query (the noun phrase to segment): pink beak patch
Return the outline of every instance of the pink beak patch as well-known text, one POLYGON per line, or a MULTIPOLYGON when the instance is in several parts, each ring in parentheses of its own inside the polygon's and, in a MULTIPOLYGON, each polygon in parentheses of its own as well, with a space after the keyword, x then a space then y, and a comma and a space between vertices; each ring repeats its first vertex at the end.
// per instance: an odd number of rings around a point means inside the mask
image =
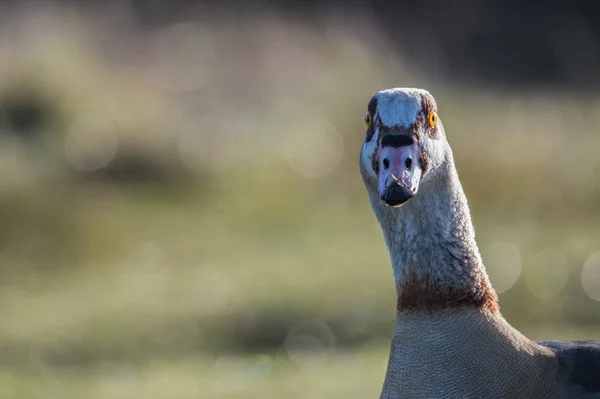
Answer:
POLYGON ((387 205, 394 206, 400 206, 410 199, 417 193, 419 184, 422 174, 422 167, 423 161, 422 152, 416 140, 412 137, 404 135, 390 135, 383 136, 378 149, 378 162, 379 166, 378 183, 378 192, 379 196, 387 205))

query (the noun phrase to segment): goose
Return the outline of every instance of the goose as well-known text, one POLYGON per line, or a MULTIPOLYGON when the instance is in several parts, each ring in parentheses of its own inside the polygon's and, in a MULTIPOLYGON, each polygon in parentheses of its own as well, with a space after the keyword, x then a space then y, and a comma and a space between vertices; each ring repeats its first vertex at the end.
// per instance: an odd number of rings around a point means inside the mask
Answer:
POLYGON ((369 100, 365 117, 366 135, 360 154, 360 169, 372 209, 381 227, 392 265, 397 294, 397 308, 387 369, 380 398, 600 398, 600 341, 556 341, 536 342, 529 339, 509 324, 501 314, 496 293, 491 285, 476 243, 469 207, 455 167, 452 150, 447 140, 435 99, 427 90, 413 88, 395 88, 379 91, 369 100))

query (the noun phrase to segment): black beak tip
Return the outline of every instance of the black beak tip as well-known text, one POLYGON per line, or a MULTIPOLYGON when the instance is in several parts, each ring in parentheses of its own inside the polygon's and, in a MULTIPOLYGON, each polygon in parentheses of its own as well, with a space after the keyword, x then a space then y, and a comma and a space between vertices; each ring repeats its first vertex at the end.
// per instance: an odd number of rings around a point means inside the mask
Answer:
POLYGON ((380 197, 383 202, 387 205, 393 207, 399 207, 406 203, 410 199, 415 195, 409 192, 401 187, 397 185, 393 185, 386 190, 380 197))

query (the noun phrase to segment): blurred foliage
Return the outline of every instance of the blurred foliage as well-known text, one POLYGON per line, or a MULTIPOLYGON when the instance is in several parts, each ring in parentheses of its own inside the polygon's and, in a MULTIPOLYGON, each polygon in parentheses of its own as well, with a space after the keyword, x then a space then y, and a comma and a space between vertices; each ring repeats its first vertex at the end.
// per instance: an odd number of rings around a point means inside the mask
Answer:
POLYGON ((377 29, 369 15, 324 13, 328 24, 315 25, 284 17, 273 8, 229 19, 195 12, 172 24, 146 24, 126 2, 112 2, 103 10, 46 3, 20 2, 0 17, 0 314, 0 397, 104 398, 123 397, 373 397, 383 379, 394 312, 394 290, 387 252, 362 186, 356 160, 364 135, 362 120, 368 98, 379 89, 396 86, 424 86, 435 95, 472 210, 481 249, 494 285, 499 288, 504 315, 517 327, 536 339, 598 339, 600 264, 592 255, 600 250, 600 157, 600 97, 567 90, 524 90, 453 84, 442 74, 417 72, 431 64, 396 52, 394 41, 377 29))

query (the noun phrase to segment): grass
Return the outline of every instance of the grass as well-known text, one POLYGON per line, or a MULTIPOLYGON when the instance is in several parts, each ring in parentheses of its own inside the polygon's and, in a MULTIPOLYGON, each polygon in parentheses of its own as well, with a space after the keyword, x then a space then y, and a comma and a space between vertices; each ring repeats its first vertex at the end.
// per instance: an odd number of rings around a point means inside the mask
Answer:
POLYGON ((325 354, 321 353, 297 356, 294 360, 276 355, 242 355, 214 357, 200 357, 159 360, 140 366, 110 363, 101 364, 89 369, 70 369, 60 370, 41 367, 25 372, 16 372, 6 368, 0 369, 0 397, 18 399, 41 398, 87 398, 91 399, 144 398, 228 398, 269 397, 304 398, 360 398, 377 396, 382 382, 387 360, 385 348, 376 347, 325 354))

